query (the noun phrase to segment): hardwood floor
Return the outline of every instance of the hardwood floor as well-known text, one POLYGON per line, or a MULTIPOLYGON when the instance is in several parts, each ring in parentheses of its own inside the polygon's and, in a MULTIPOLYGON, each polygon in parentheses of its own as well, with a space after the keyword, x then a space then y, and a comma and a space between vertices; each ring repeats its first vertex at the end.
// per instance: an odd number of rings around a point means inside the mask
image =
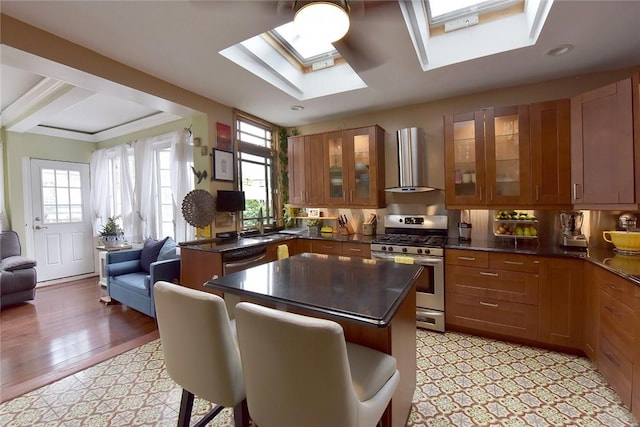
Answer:
POLYGON ((36 300, 27 303, 3 308, 0 313, 0 403, 66 376, 135 347, 158 338, 156 320, 121 304, 105 305, 99 302, 99 298, 106 295, 106 290, 97 284, 97 278, 90 278, 36 289, 36 300))

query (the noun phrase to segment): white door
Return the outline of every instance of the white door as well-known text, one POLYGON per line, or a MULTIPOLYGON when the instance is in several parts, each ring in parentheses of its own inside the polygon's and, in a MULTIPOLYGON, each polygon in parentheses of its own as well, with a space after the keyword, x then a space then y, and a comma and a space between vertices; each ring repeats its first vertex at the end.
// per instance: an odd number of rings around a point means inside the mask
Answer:
POLYGON ((89 194, 90 190, 89 165, 87 164, 31 159, 33 235, 38 281, 52 280, 94 272, 93 237, 91 223, 89 194))

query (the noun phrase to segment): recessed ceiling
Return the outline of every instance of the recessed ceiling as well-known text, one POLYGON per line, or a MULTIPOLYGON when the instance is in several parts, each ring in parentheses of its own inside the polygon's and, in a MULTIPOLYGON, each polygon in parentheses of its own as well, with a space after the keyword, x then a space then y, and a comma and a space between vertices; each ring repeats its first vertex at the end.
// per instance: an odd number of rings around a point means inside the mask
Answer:
MULTIPOLYGON (((130 2, 94 1, 52 2, 2 0, 3 13, 88 48, 108 57, 185 89, 283 126, 293 126, 471 93, 577 75, 640 65, 640 42, 637 33, 637 24, 640 20, 640 1, 557 0, 552 4, 546 21, 535 44, 425 71, 420 64, 398 1, 352 1, 351 27, 346 39, 335 46, 367 86, 359 89, 312 99, 299 99, 256 77, 217 52, 290 21, 292 16, 288 1, 210 1, 130 2), (549 50, 563 44, 574 45, 573 51, 554 58, 544 54, 549 50), (292 110, 291 105, 301 105, 304 109, 292 110)), ((457 41, 456 50, 468 48, 463 41, 457 41)), ((3 89, 7 77, 2 73, 3 89)), ((39 74, 37 69, 24 69, 39 74)))

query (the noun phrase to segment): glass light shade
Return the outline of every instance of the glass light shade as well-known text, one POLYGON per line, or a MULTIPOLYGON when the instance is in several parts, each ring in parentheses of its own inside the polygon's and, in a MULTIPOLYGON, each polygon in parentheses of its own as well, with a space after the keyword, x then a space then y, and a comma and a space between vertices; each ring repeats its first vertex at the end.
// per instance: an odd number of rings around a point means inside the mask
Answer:
POLYGON ((312 38, 331 43, 341 39, 347 33, 350 24, 347 12, 340 5, 328 2, 312 2, 304 6, 297 11, 294 20, 294 24, 299 35, 305 38, 312 38))

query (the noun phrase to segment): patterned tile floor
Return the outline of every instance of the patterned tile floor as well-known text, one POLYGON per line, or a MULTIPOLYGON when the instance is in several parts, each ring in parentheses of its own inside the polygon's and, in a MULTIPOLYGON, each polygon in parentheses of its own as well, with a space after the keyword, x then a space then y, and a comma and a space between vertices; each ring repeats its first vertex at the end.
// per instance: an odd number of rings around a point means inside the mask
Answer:
MULTIPOLYGON (((418 372, 414 405, 407 426, 639 426, 601 376, 591 368, 590 362, 583 358, 450 332, 440 334, 417 330, 418 372)), ((175 426, 182 392, 165 373, 159 341, 154 341, 51 384, 23 395, 0 405, 0 426, 175 426)), ((226 409, 209 425, 223 427, 233 426, 231 410, 226 409)), ((196 398, 193 420, 197 420, 210 409, 209 403, 196 398)))

